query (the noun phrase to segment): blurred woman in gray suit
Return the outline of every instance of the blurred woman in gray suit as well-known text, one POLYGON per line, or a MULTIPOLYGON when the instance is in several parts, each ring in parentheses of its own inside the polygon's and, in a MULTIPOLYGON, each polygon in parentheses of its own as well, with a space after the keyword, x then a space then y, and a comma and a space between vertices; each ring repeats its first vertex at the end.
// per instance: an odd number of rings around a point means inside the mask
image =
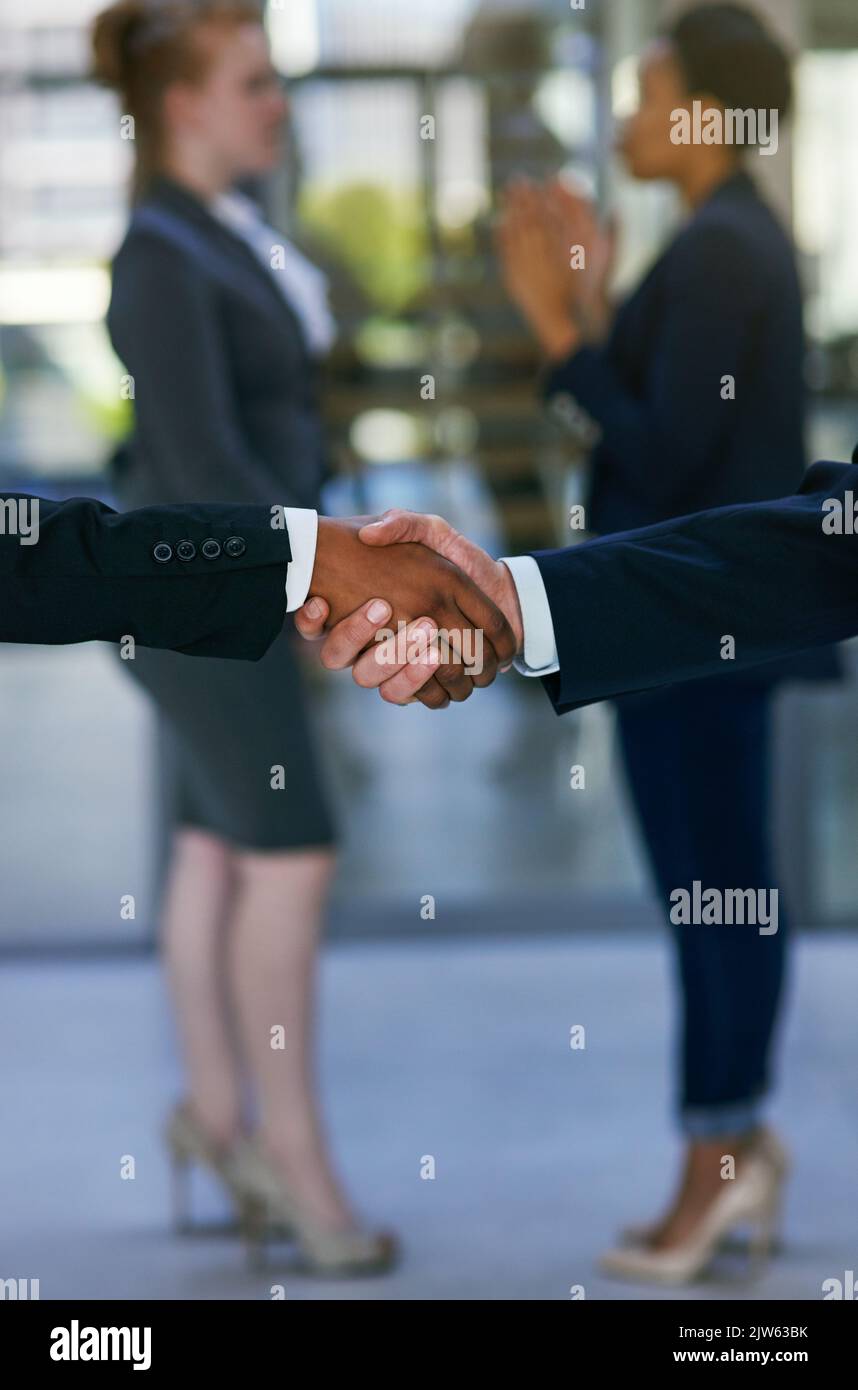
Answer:
MULTIPOLYGON (((122 507, 199 500, 316 508, 325 471, 325 445, 316 400, 316 363, 334 339, 322 275, 263 221, 252 202, 233 190, 236 182, 270 171, 280 156, 286 101, 269 55, 258 5, 249 0, 120 0, 97 17, 93 37, 96 76, 120 93, 123 112, 134 118, 135 205, 127 235, 115 259, 108 325, 114 346, 134 382, 135 426, 115 482, 122 507)), ((327 1152, 313 1080, 313 992, 321 914, 333 868, 334 831, 320 778, 290 634, 283 633, 259 663, 184 659, 177 653, 140 650, 130 669, 157 702, 170 752, 165 771, 176 793, 173 853, 163 913, 163 945, 187 1069, 187 1093, 168 1121, 168 1140, 179 1175, 193 1158, 221 1175, 254 1233, 273 1225, 296 1236, 304 1263, 328 1273, 370 1272, 389 1267, 396 1247, 390 1234, 365 1229, 351 1209, 327 1152), (244 1112, 245 1084, 250 1082, 258 1123, 251 1133, 244 1112)), ((178 575, 190 553, 180 545, 163 563, 178 575)))

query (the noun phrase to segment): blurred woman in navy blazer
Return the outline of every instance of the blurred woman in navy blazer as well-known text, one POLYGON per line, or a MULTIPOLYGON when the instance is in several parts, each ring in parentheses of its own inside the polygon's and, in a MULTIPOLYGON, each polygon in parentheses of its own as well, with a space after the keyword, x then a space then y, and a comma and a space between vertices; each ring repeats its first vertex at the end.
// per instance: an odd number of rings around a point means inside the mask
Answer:
MULTIPOLYGON (((116 476, 116 491, 125 508, 155 503, 212 501, 316 509, 328 461, 317 396, 318 363, 334 337, 322 276, 234 186, 272 170, 281 158, 286 100, 268 51, 260 5, 253 0, 119 0, 99 16, 94 31, 95 75, 120 93, 123 111, 134 118, 135 203, 128 231, 114 262, 108 325, 114 345, 134 384, 135 425, 116 476)), ((184 659, 176 653, 141 649, 125 666, 154 698, 161 716, 165 774, 172 792, 173 854, 163 913, 163 944, 186 1064, 185 1094, 169 1119, 168 1140, 178 1174, 194 1159, 223 1178, 255 1242, 265 1213, 299 1240, 304 1262, 329 1275, 371 1273, 390 1266, 396 1245, 388 1233, 366 1229, 355 1214, 328 1152, 314 1079, 314 980, 322 914, 334 865, 335 834, 290 633, 284 631, 258 663, 184 659)), ((192 564, 215 563, 222 546, 213 536, 199 550, 188 540, 163 557, 165 578, 192 564)), ((230 555, 243 553, 244 539, 233 535, 223 549, 230 555)))
MULTIPOLYGON (((686 208, 685 224, 634 294, 614 311, 605 294, 613 240, 586 201, 557 185, 543 191, 524 184, 512 188, 498 239, 508 287, 545 349, 547 395, 567 394, 598 428, 587 508, 588 528, 599 534, 622 531, 706 508, 771 499, 796 490, 805 468, 802 304, 792 245, 742 163, 743 150, 734 143, 675 143, 676 111, 763 112, 757 139, 769 138, 790 106, 791 80, 786 53, 753 14, 737 5, 716 4, 689 11, 649 47, 640 66, 640 108, 624 128, 621 149, 633 177, 671 181, 686 208), (586 266, 570 270, 570 248, 584 247, 586 266)), ((773 689, 783 676, 834 677, 839 667, 831 649, 783 666, 618 701, 618 736, 660 900, 667 911, 674 889, 775 888, 769 843, 769 747, 773 689)), ((687 1258, 723 1188, 722 1155, 762 1154, 770 1161, 773 1192, 779 1192, 787 1165, 782 1144, 762 1122, 761 1105, 770 1084, 771 1047, 783 986, 788 923, 781 905, 777 932, 762 936, 755 927, 704 925, 675 926, 683 1009, 679 1112, 687 1147, 679 1188, 660 1222, 629 1230, 603 1267, 622 1276, 667 1279, 695 1266, 687 1258)))

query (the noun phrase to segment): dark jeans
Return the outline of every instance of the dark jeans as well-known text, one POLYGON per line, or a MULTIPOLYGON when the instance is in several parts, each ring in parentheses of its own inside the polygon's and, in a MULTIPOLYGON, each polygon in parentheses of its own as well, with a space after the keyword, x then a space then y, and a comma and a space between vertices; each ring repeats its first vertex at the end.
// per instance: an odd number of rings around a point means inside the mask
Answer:
MULTIPOLYGON (((659 897, 668 918, 678 902, 673 890, 704 890, 775 889, 769 846, 769 765, 772 690, 733 683, 728 678, 625 699, 617 703, 622 750, 659 897)), ((785 974, 788 924, 778 895, 777 931, 763 935, 755 924, 693 922, 673 926, 681 988, 681 1069, 679 1106, 683 1128, 689 1136, 702 1138, 748 1131, 759 1123, 759 1101, 768 1088, 771 1046, 785 974)), ((767 890, 763 901, 771 908, 772 896, 767 890)))

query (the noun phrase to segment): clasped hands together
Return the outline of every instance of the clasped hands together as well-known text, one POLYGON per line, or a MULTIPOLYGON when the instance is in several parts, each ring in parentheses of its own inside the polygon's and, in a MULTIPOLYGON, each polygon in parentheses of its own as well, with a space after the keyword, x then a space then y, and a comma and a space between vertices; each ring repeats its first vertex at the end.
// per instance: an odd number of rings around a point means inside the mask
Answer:
POLYGON ((617 227, 613 219, 603 223, 592 201, 581 191, 555 179, 541 186, 521 177, 510 184, 506 191, 497 224, 496 245, 506 291, 525 318, 548 359, 564 360, 585 342, 604 338, 612 315, 608 289, 617 249, 617 227))
POLYGON ((418 701, 432 709, 468 699, 475 687, 487 687, 524 647, 524 635, 517 591, 508 568, 454 530, 442 517, 393 510, 376 520, 319 518, 318 540, 309 600, 294 614, 297 629, 307 640, 326 634, 320 656, 327 669, 353 668, 354 681, 365 688, 377 688, 384 701, 398 705, 418 701), (391 595, 390 599, 365 595, 391 595))

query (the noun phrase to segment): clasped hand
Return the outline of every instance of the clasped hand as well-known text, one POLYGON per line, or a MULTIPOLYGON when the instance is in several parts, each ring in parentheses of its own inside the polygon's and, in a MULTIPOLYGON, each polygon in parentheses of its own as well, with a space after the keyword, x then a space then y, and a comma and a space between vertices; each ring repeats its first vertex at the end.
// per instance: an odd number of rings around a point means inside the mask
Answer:
POLYGON ((451 528, 442 517, 392 510, 378 520, 320 518, 317 552, 308 601, 294 614, 297 629, 307 640, 326 634, 320 656, 327 669, 353 668, 354 681, 364 688, 376 688, 387 703, 406 704, 417 700, 432 709, 467 700, 475 688, 488 686, 523 648, 523 628, 517 593, 508 568, 451 528), (368 594, 388 594, 393 598, 363 598, 368 594))

